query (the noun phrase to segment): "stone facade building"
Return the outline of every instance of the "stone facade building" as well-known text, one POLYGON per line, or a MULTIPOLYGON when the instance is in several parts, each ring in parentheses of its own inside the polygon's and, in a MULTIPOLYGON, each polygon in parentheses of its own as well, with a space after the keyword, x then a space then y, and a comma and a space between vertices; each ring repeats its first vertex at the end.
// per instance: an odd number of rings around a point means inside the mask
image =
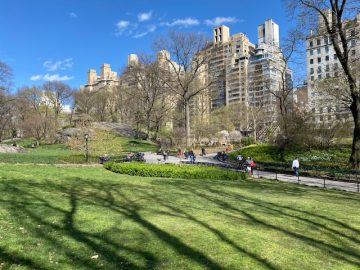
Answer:
MULTIPOLYGON (((335 96, 327 94, 326 88, 335 86, 342 87, 336 83, 341 80, 342 75, 342 68, 329 37, 326 32, 323 18, 319 16, 317 28, 308 35, 306 42, 307 81, 310 106, 314 115, 314 121, 319 124, 321 123, 331 125, 336 120, 349 120, 351 116, 350 110, 345 107, 348 107, 335 96), (326 79, 338 78, 327 86, 326 79)), ((355 63, 359 64, 360 48, 359 36, 360 28, 360 13, 354 19, 345 21, 344 22, 347 32, 349 51, 349 58, 355 63)), ((331 10, 326 11, 328 19, 331 21, 331 10)))

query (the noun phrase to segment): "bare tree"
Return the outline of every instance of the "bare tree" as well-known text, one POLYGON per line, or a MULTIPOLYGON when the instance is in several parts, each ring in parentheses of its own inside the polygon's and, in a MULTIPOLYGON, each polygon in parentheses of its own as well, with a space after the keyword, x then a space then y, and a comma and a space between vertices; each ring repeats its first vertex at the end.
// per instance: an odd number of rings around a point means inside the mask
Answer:
POLYGON ((16 97, 16 101, 15 105, 17 113, 17 117, 19 122, 20 127, 24 132, 27 135, 34 137, 36 140, 38 146, 42 139, 53 137, 55 129, 54 120, 54 115, 51 109, 51 104, 44 99, 43 93, 43 89, 36 86, 31 87, 24 87, 18 90, 16 97))
POLYGON ((305 26, 307 21, 314 30, 315 21, 319 16, 323 22, 323 29, 318 29, 324 35, 328 36, 338 59, 342 70, 346 79, 346 87, 338 91, 348 91, 351 102, 349 108, 352 114, 354 122, 353 140, 352 147, 352 152, 349 160, 354 168, 359 168, 360 164, 360 93, 359 82, 356 76, 356 68, 354 66, 359 65, 359 61, 352 58, 350 54, 350 41, 356 38, 358 41, 359 33, 359 28, 356 16, 359 11, 360 0, 286 0, 287 6, 292 15, 296 15, 299 20, 302 24, 302 29, 310 29, 305 26))
POLYGON ((169 76, 163 76, 167 85, 172 92, 179 97, 184 106, 186 138, 186 145, 190 146, 190 104, 192 98, 208 88, 212 82, 207 75, 208 54, 204 53, 204 49, 207 43, 207 39, 204 35, 197 33, 177 32, 173 31, 165 38, 161 38, 155 42, 155 47, 159 50, 165 50, 163 59, 167 64, 164 68, 167 72, 162 73, 169 76), (166 55, 168 51, 171 55, 166 55))
POLYGON ((160 124, 164 118, 163 113, 171 109, 172 102, 168 93, 168 88, 162 77, 163 75, 163 70, 159 61, 153 59, 149 56, 142 55, 137 64, 133 64, 128 66, 124 73, 127 79, 132 82, 131 93, 134 107, 138 106, 142 113, 140 114, 144 117, 138 119, 139 121, 143 120, 148 138, 150 135, 150 130, 155 122, 158 130, 160 124))
POLYGON ((9 125, 11 121, 13 108, 13 104, 14 98, 9 95, 8 92, 9 88, 11 84, 12 72, 11 68, 5 63, 0 61, 0 141, 1 141, 5 131, 9 128, 9 125))
POLYGON ((76 112, 85 114, 90 115, 94 108, 94 104, 95 102, 94 97, 96 93, 97 92, 87 89, 82 89, 82 90, 74 92, 74 105, 76 112))
POLYGON ((73 91, 70 86, 64 83, 57 81, 49 81, 43 85, 43 89, 45 90, 46 102, 49 102, 54 112, 55 124, 58 125, 58 118, 64 107, 64 106, 69 100, 72 96, 73 91))

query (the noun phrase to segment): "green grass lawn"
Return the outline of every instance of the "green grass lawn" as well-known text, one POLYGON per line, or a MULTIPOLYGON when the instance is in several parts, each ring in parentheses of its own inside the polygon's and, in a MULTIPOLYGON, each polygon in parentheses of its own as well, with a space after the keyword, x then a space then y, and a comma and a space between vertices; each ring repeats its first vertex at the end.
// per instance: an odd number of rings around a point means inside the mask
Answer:
POLYGON ((99 167, 10 164, 0 164, 0 269, 302 269, 360 269, 360 194, 339 192, 270 181, 238 181, 146 178, 116 174, 99 167))
MULTIPOLYGON (((84 151, 81 151, 83 145, 76 149, 71 149, 67 146, 63 144, 43 144, 36 148, 31 148, 33 140, 26 138, 15 142, 20 146, 26 147, 27 151, 24 153, 0 153, 0 162, 11 163, 36 163, 55 164, 78 163, 85 163, 84 155, 84 151)), ((136 152, 141 151, 150 151, 154 152, 158 149, 157 145, 149 141, 139 140, 132 138, 119 136, 109 131, 97 130, 95 138, 90 138, 89 145, 90 162, 98 163, 98 157, 103 155, 106 153, 110 155, 122 155, 130 151, 136 152)))

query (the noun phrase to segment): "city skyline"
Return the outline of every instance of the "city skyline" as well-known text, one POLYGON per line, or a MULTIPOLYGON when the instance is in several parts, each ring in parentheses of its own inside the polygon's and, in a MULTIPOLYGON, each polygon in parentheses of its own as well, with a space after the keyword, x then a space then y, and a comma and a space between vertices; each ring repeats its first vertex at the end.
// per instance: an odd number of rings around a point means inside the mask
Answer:
POLYGON ((171 1, 171 5, 164 1, 156 1, 151 3, 144 1, 137 1, 131 4, 108 1, 102 5, 97 1, 78 1, 74 3, 67 1, 38 1, 34 4, 21 0, 16 0, 11 2, 4 3, 7 13, 1 12, 0 49, 0 59, 12 67, 14 75, 14 89, 23 85, 38 85, 50 80, 61 80, 69 84, 73 87, 78 87, 86 81, 86 73, 88 69, 93 68, 97 69, 103 63, 109 63, 113 70, 119 72, 126 63, 128 54, 143 52, 148 53, 152 52, 151 44, 158 35, 166 34, 171 28, 180 31, 202 31, 211 39, 213 27, 224 24, 230 27, 231 33, 243 32, 248 36, 251 42, 256 43, 257 39, 257 26, 270 17, 280 25, 280 38, 286 35, 289 25, 281 1, 263 1, 262 10, 256 9, 256 4, 246 1, 239 3, 235 1, 223 1, 219 11, 219 4, 214 2, 197 1, 193 3, 189 1, 171 1), (11 24, 21 31, 12 32, 13 27, 6 27, 11 24))

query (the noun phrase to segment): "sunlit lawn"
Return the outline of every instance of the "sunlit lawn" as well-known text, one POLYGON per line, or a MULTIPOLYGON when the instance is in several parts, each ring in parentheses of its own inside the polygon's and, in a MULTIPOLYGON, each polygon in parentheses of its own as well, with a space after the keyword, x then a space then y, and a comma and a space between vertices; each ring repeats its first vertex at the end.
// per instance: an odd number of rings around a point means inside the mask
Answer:
POLYGON ((161 179, 134 177, 115 174, 98 167, 74 167, 46 165, 22 165, 0 164, 0 269, 360 269, 360 194, 338 192, 270 181, 242 181, 161 179))
MULTIPOLYGON (((67 146, 63 144, 43 144, 35 148, 30 147, 33 141, 30 139, 25 139, 15 142, 21 146, 26 147, 26 153, 0 153, 0 162, 11 163, 35 163, 56 164, 79 163, 85 163, 84 149, 71 149, 67 146)), ((89 145, 89 161, 97 164, 99 156, 106 154, 110 155, 122 155, 130 151, 136 152, 141 151, 157 151, 158 147, 157 145, 149 141, 139 140, 127 137, 122 137, 108 131, 98 130, 96 139, 90 138, 89 145)))

